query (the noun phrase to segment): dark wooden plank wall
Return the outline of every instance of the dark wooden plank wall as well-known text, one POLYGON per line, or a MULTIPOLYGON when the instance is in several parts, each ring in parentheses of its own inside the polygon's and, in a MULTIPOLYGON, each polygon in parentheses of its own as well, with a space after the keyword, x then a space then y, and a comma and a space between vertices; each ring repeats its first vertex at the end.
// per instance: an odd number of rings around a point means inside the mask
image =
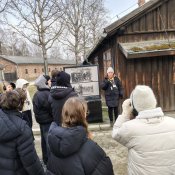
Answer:
MULTIPOLYGON (((145 84, 151 86, 157 97, 159 106, 163 107, 164 110, 167 111, 175 110, 175 86, 173 83, 173 62, 175 58, 174 56, 168 56, 148 58, 135 59, 131 60, 127 60, 117 47, 117 53, 116 57, 119 67, 117 66, 120 73, 121 79, 125 89, 125 98, 129 97, 130 93, 137 84, 145 84)), ((116 38, 117 42, 121 42, 125 43, 130 42, 136 42, 148 40, 163 39, 171 38, 175 38, 175 31, 169 31, 175 29, 175 14, 174 16, 175 8, 175 0, 170 0, 165 3, 160 7, 149 12, 130 24, 126 28, 126 35, 116 38), (168 37, 164 31, 164 29, 168 30, 168 37)))
POLYGON ((158 105, 162 107, 164 111, 170 111, 175 110, 175 86, 172 81, 173 73, 173 62, 175 62, 175 56, 165 56, 161 57, 145 58, 129 60, 126 59, 118 47, 118 42, 126 43, 129 42, 136 42, 150 40, 157 40, 170 38, 175 38, 175 0, 169 0, 160 6, 159 8, 153 9, 141 16, 138 16, 130 22, 130 24, 125 25, 125 32, 123 36, 114 36, 103 43, 96 52, 91 58, 90 60, 92 63, 94 58, 98 55, 100 81, 102 81, 104 77, 103 60, 103 52, 111 48, 111 52, 116 72, 117 70, 118 75, 121 80, 125 90, 125 98, 128 98, 135 85, 140 84, 145 84, 151 86, 156 96, 158 101, 158 105), (166 29, 168 32, 168 38, 164 30, 166 29))
MULTIPOLYGON (((135 85, 140 84, 145 84, 151 86, 158 100, 158 102, 159 106, 163 107, 164 110, 167 111, 175 110, 175 86, 172 81, 173 80, 173 76, 172 67, 173 59, 175 62, 175 57, 173 56, 167 56, 169 57, 164 57, 144 58, 132 60, 125 60, 125 63, 120 62, 120 78, 124 87, 125 91, 125 98, 128 98, 135 85)), ((122 58, 122 53, 121 56, 122 58)))
POLYGON ((175 2, 174 0, 170 0, 166 2, 159 7, 155 9, 154 9, 148 13, 147 13, 140 17, 130 24, 126 26, 126 31, 127 33, 131 33, 139 31, 141 32, 146 31, 161 31, 165 29, 175 29, 175 14, 174 16, 175 10, 175 2), (163 20, 163 24, 162 22, 163 20))

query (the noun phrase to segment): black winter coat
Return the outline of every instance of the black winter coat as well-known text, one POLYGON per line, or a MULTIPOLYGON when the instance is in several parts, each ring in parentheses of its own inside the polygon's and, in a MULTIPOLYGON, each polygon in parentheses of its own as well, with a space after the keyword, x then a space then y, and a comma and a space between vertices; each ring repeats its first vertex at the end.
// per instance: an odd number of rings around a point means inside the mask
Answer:
POLYGON ((57 124, 53 122, 50 129, 48 137, 48 140, 51 152, 51 155, 48 161, 47 167, 48 171, 47 174, 50 175, 114 175, 112 165, 110 159, 106 155, 102 148, 98 146, 95 142, 87 138, 87 135, 85 129, 81 126, 74 127, 70 128, 63 128, 59 126, 57 126, 57 124))
POLYGON ((0 110, 0 175, 44 175, 44 171, 35 150, 34 146, 32 133, 31 129, 24 120, 21 119, 21 113, 20 113, 16 111, 4 110, 5 111, 0 110))
POLYGON ((53 120, 51 107, 49 101, 48 103, 50 93, 50 89, 46 88, 38 88, 38 91, 34 94, 33 101, 33 108, 35 115, 36 121, 40 124, 47 124, 52 122, 53 120))
POLYGON ((51 104, 52 113, 53 117, 53 119, 57 124, 61 124, 61 115, 63 106, 66 100, 71 97, 76 96, 77 96, 77 94, 74 90, 73 88, 69 87, 54 86, 52 87, 51 88, 49 99, 49 103, 51 104))
POLYGON ((119 99, 122 98, 123 98, 123 91, 121 83, 118 77, 115 76, 114 79, 114 81, 109 81, 109 79, 107 78, 105 78, 101 86, 104 91, 105 91, 105 95, 106 105, 109 107, 117 107, 119 104, 119 99))

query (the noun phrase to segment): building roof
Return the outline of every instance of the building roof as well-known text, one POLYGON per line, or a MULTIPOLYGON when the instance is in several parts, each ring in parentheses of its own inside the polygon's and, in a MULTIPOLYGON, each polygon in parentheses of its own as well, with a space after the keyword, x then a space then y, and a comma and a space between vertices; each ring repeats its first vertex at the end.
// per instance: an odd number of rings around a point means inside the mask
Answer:
POLYGON ((169 41, 167 40, 153 40, 137 42, 127 43, 119 43, 119 47, 120 49, 127 59, 134 58, 150 57, 154 57, 166 55, 175 55, 175 39, 170 39, 169 41))
MULTIPOLYGON (((44 62, 42 57, 36 57, 20 56, 11 56, 1 55, 0 57, 16 64, 43 64, 44 62)), ((62 65, 62 64, 66 65, 64 64, 68 65, 72 65, 76 64, 75 61, 76 60, 67 60, 59 59, 49 58, 48 60, 48 64, 58 64, 62 65)))
POLYGON ((108 37, 109 35, 113 35, 116 31, 116 30, 125 25, 131 20, 135 18, 139 15, 141 15, 145 13, 148 13, 151 9, 152 11, 152 7, 156 8, 157 7, 156 4, 159 6, 161 4, 165 1, 168 1, 166 0, 151 0, 149 1, 143 5, 137 8, 131 12, 120 19, 114 22, 110 25, 105 28, 104 27, 104 31, 107 33, 108 37))
POLYGON ((127 25, 129 22, 139 16, 149 12, 151 9, 152 11, 154 7, 155 8, 166 1, 169 1, 167 0, 151 0, 149 1, 143 5, 134 10, 120 19, 114 22, 110 25, 105 28, 104 29, 104 33, 102 37, 99 40, 96 45, 92 48, 87 57, 87 60, 96 50, 104 41, 106 39, 117 33, 120 28, 127 25))

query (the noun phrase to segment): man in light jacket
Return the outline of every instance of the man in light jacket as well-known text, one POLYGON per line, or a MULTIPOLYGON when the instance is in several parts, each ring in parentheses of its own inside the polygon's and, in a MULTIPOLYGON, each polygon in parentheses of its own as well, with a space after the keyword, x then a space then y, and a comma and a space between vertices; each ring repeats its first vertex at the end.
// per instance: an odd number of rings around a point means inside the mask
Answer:
POLYGON ((132 91, 130 99, 125 100, 122 106, 123 110, 122 114, 118 118, 115 123, 113 128, 112 137, 117 141, 128 148, 128 175, 171 175, 175 174, 175 119, 170 117, 165 116, 161 108, 160 107, 156 108, 157 101, 153 92, 150 87, 143 85, 139 85, 132 91), (133 114, 135 115, 133 118, 133 114))

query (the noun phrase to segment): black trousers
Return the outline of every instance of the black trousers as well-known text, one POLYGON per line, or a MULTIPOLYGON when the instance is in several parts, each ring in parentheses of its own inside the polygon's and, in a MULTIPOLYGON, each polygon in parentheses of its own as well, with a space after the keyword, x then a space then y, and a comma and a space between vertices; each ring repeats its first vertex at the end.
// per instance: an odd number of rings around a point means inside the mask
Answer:
POLYGON ((108 115, 111 122, 113 122, 113 112, 114 114, 115 121, 118 117, 118 106, 114 107, 109 107, 108 105, 108 115))
POLYGON ((48 158, 50 154, 50 151, 48 143, 48 134, 51 123, 47 124, 40 124, 41 139, 42 156, 44 164, 47 165, 48 158))
POLYGON ((32 128, 33 122, 32 118, 32 114, 31 110, 26 110, 28 111, 23 111, 22 114, 23 119, 28 122, 26 123, 28 124, 30 128, 32 128))

